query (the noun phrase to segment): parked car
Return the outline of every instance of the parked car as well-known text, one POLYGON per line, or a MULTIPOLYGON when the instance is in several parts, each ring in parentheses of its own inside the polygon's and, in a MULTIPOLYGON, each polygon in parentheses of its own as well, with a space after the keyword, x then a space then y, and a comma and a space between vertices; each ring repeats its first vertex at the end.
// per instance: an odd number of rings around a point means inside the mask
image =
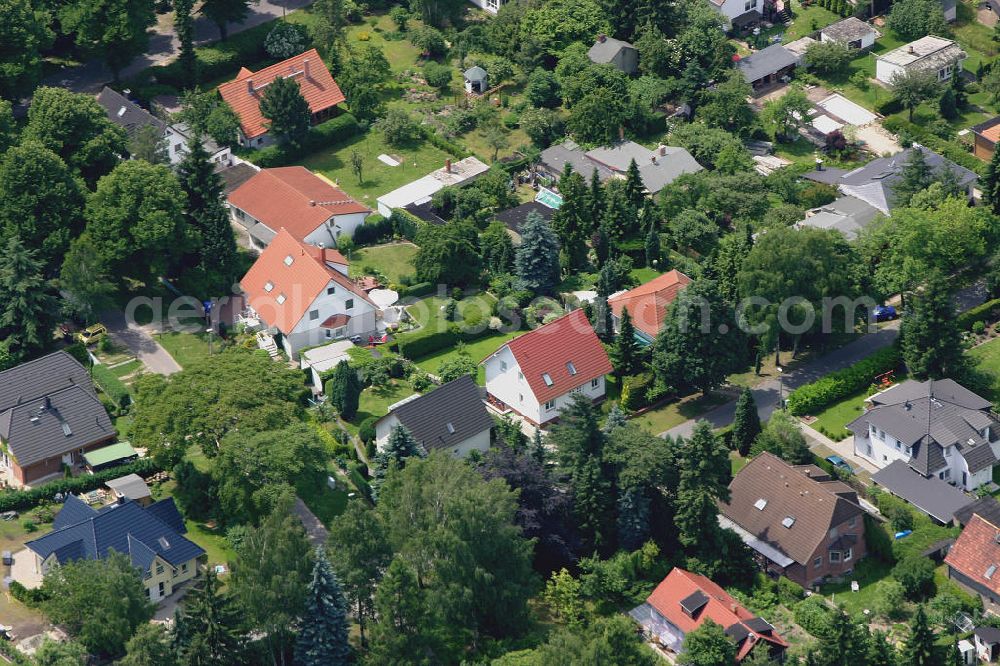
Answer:
POLYGON ((830 455, 825 460, 835 467, 849 474, 853 474, 853 469, 844 459, 837 455, 830 455))
POLYGON ((98 342, 106 336, 108 332, 106 328, 103 324, 95 324, 77 333, 76 339, 88 346, 98 342))
POLYGON ((873 313, 873 317, 876 322, 880 322, 894 320, 899 316, 894 306, 885 305, 875 306, 873 313))

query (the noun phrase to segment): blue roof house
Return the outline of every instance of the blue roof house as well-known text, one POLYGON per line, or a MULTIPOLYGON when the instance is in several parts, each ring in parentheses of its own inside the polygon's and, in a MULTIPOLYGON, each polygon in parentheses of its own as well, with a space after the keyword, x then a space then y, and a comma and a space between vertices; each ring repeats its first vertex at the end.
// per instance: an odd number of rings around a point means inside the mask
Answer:
POLYGON ((204 549, 183 536, 186 531, 183 519, 172 498, 161 500, 145 507, 128 499, 96 510, 71 494, 54 520, 52 532, 26 543, 27 554, 34 559, 30 567, 14 566, 16 580, 20 571, 21 583, 27 587, 36 587, 53 566, 81 559, 104 559, 112 550, 126 555, 142 575, 144 586, 151 601, 157 602, 169 596, 183 583, 195 577, 198 571, 198 560, 205 555, 204 549))

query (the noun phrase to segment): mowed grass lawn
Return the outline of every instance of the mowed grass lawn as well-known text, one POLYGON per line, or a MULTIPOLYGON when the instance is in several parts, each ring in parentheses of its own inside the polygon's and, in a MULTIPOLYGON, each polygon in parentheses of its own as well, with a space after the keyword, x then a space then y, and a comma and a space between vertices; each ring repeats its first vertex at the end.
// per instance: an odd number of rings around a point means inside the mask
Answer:
POLYGON ((711 394, 709 396, 693 395, 671 403, 645 413, 632 419, 631 422, 654 434, 662 433, 691 419, 697 418, 713 408, 731 399, 723 395, 711 394))
POLYGON ((814 3, 809 7, 803 7, 797 0, 793 5, 794 19, 782 38, 785 44, 810 34, 842 19, 839 15, 814 3))
POLYGON ((838 442, 847 437, 848 432, 845 428, 846 424, 862 414, 864 410, 864 400, 867 396, 868 390, 863 390, 831 405, 816 415, 816 420, 810 426, 838 442))
POLYGON ((389 384, 378 387, 369 387, 363 390, 360 397, 358 411, 352 420, 343 422, 351 434, 357 435, 361 423, 370 416, 381 417, 388 413, 388 406, 416 393, 408 382, 394 378, 389 384))
POLYGON ((976 364, 977 368, 986 374, 991 378, 991 390, 990 395, 986 397, 994 401, 1000 396, 1000 338, 985 343, 974 348, 969 351, 969 356, 973 359, 976 364))
POLYGON ((449 155, 424 140, 405 147, 389 146, 382 133, 375 129, 371 129, 363 135, 355 137, 326 150, 319 151, 303 159, 301 164, 311 170, 319 172, 335 182, 348 193, 373 207, 378 197, 443 167, 449 155), (356 152, 362 157, 362 178, 361 183, 352 170, 352 155, 356 152), (390 166, 378 160, 380 153, 402 160, 398 166, 390 166))
MULTIPOLYGON (((209 357, 208 334, 203 332, 197 334, 168 331, 155 336, 157 340, 182 368, 191 363, 209 357)), ((213 335, 213 343, 217 351, 219 341, 218 336, 213 335)))
MULTIPOLYGON (((477 363, 493 353, 509 340, 525 332, 523 331, 510 331, 512 332, 499 333, 465 343, 463 348, 472 358, 477 363)), ((460 348, 455 347, 423 357, 415 362, 418 367, 427 372, 436 375, 442 365, 458 356, 460 348)), ((477 380, 480 385, 485 385, 484 367, 480 367, 478 371, 477 380)))
POLYGON ((374 268, 386 276, 390 282, 399 284, 401 277, 414 274, 413 259, 418 250, 417 246, 411 243, 392 243, 388 244, 360 248, 351 251, 351 275, 356 276, 364 274, 367 267, 374 268))

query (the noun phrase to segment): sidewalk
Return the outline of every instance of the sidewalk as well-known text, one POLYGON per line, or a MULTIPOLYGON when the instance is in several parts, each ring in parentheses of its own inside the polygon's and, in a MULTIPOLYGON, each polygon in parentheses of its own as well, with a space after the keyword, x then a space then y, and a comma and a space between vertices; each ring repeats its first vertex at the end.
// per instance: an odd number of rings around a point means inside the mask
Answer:
POLYGON ((855 471, 864 470, 874 474, 879 469, 868 461, 854 454, 853 437, 850 436, 838 442, 831 439, 807 425, 799 422, 802 431, 811 449, 819 444, 833 451, 847 462, 855 471))

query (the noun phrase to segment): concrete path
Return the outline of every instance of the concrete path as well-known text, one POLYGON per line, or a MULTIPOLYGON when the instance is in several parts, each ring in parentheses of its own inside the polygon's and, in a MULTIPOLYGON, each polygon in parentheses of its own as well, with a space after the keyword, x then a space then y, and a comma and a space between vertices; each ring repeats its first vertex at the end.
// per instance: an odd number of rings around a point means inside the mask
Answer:
POLYGON ((803 423, 800 423, 800 427, 811 449, 817 445, 821 445, 833 451, 842 458, 856 471, 865 470, 871 473, 877 472, 878 468, 868 461, 854 454, 853 437, 850 436, 840 441, 835 441, 803 423))
POLYGON ((133 322, 127 322, 123 312, 117 311, 102 315, 101 320, 108 329, 113 340, 129 349, 131 353, 139 359, 148 371, 163 375, 169 375, 180 371, 181 367, 173 358, 152 336, 150 331, 133 322))
MULTIPOLYGON (((893 343, 898 335, 899 320, 897 320, 876 332, 867 334, 851 343, 805 364, 801 367, 782 376, 781 380, 771 379, 762 382, 752 389, 762 422, 768 419, 778 404, 780 386, 784 398, 793 389, 816 380, 825 375, 848 366, 893 343)), ((735 399, 708 412, 697 420, 706 420, 716 428, 720 428, 730 424, 735 417, 735 399)), ((660 436, 689 437, 693 431, 696 420, 689 420, 661 434, 660 436)))
MULTIPOLYGON (((149 47, 146 53, 136 58, 121 71, 121 78, 126 79, 153 65, 165 64, 175 59, 179 52, 179 42, 173 28, 173 19, 172 15, 158 15, 158 24, 151 29, 149 47)), ((113 78, 111 72, 101 60, 94 60, 77 67, 65 68, 60 72, 44 78, 43 85, 67 88, 75 92, 96 93, 113 78)), ((283 16, 288 12, 310 5, 314 0, 258 0, 251 4, 248 16, 243 22, 229 24, 229 36, 283 16)), ((196 12, 194 24, 195 44, 201 45, 219 40, 219 32, 216 24, 196 12)))
POLYGON ((313 547, 318 547, 323 546, 327 543, 328 537, 328 531, 322 523, 300 498, 296 497, 295 503, 293 507, 293 512, 298 516, 304 527, 308 538, 313 547))

